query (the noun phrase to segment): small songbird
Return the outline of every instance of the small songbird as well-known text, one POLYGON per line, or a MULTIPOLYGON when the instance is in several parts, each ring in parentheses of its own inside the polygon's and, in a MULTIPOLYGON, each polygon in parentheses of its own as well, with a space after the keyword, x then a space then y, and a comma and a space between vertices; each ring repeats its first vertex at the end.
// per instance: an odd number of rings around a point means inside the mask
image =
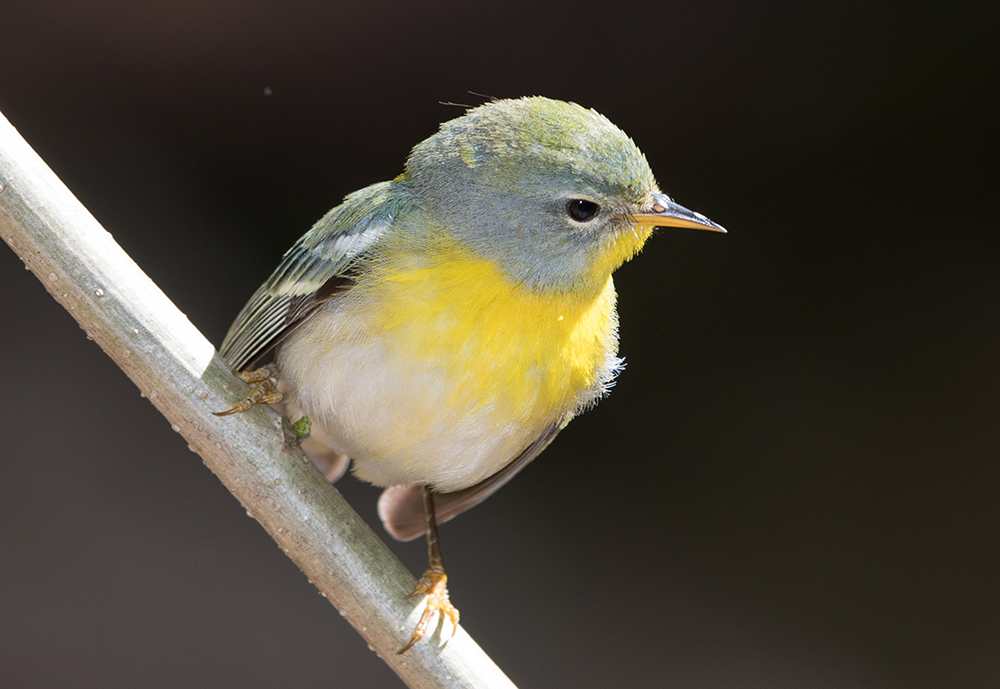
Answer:
POLYGON ((384 527, 396 539, 409 540, 427 533, 429 565, 412 595, 428 593, 427 607, 401 654, 421 638, 435 613, 447 614, 456 625, 459 614, 449 601, 436 526, 486 499, 538 455, 571 419, 606 395, 623 362, 617 357, 618 323, 612 272, 639 252, 655 227, 669 226, 726 231, 705 217, 680 206, 659 190, 644 156, 629 137, 600 114, 571 103, 534 97, 490 102, 442 125, 439 131, 413 149, 400 176, 356 191, 323 217, 286 254, 278 268, 242 309, 223 342, 221 353, 254 389, 224 414, 247 410, 255 403, 279 403, 290 420, 307 417, 312 429, 303 447, 332 481, 341 476, 352 459, 356 476, 386 489, 377 504, 384 527), (270 349, 275 349, 274 366, 249 371, 270 349))

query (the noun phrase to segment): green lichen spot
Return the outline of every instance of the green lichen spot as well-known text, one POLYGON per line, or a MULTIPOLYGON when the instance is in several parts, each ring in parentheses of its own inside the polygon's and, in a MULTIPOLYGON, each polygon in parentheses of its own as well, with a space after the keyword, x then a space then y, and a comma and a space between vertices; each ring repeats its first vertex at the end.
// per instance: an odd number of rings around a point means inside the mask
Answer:
POLYGON ((301 442, 309 436, 311 431, 311 422, 308 416, 304 416, 293 424, 293 429, 296 435, 297 440, 301 442))

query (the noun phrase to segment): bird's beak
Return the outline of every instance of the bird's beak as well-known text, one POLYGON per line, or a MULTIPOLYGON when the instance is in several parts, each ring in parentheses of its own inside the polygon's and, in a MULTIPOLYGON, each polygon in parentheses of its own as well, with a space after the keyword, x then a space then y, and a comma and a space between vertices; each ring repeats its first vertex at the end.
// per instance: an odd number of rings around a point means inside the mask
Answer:
POLYGON ((635 224, 652 229, 656 227, 678 227, 705 230, 726 233, 724 228, 699 213, 690 210, 676 203, 667 195, 660 193, 653 193, 653 199, 654 203, 650 211, 633 215, 635 224))

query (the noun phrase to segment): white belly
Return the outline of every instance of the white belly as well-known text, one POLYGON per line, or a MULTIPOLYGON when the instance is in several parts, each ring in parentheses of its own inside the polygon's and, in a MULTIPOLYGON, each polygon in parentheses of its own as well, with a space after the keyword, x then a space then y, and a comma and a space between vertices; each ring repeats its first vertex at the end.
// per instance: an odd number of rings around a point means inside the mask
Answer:
POLYGON ((472 486, 504 467, 555 420, 518 418, 498 409, 495 401, 468 395, 461 381, 440 362, 395 357, 378 335, 366 331, 364 317, 339 315, 334 308, 313 316, 282 345, 276 357, 281 379, 287 388, 286 403, 292 421, 303 415, 310 417, 312 437, 354 459, 354 473, 362 479, 383 487, 414 482, 430 484, 442 493, 472 486))

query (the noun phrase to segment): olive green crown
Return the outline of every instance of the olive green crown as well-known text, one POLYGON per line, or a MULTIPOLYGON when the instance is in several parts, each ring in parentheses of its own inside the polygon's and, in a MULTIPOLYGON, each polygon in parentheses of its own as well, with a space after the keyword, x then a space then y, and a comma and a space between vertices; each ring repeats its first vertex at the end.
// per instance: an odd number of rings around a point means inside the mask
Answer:
POLYGON ((488 185, 497 192, 523 195, 538 186, 551 187, 553 183, 564 183, 568 189, 584 190, 600 196, 616 196, 638 201, 656 184, 646 159, 631 139, 604 116, 575 104, 541 97, 528 98, 490 102, 470 110, 463 116, 442 124, 439 132, 416 146, 407 161, 406 176, 411 182, 432 192, 469 184, 488 185))

